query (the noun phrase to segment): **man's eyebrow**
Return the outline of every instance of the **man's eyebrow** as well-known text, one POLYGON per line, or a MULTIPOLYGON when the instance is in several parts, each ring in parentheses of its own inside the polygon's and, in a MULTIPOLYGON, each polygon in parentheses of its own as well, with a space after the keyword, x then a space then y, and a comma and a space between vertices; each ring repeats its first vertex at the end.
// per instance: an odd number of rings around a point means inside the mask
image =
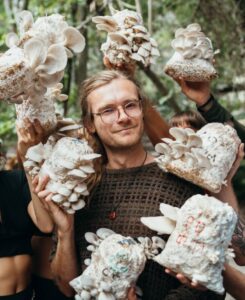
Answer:
POLYGON ((117 106, 114 104, 107 104, 99 108, 98 109, 99 113, 100 112, 108 108, 113 108, 117 106))

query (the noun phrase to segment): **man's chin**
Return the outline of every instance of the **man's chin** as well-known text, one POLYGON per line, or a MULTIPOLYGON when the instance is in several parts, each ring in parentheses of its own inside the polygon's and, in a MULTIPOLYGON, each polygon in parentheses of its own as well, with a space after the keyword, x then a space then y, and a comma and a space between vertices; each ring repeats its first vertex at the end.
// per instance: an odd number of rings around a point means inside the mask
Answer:
POLYGON ((138 140, 133 139, 135 140, 129 139, 122 139, 119 141, 115 141, 115 144, 114 142, 112 146, 111 144, 111 148, 118 149, 126 149, 131 148, 139 144, 140 141, 137 139, 138 140))

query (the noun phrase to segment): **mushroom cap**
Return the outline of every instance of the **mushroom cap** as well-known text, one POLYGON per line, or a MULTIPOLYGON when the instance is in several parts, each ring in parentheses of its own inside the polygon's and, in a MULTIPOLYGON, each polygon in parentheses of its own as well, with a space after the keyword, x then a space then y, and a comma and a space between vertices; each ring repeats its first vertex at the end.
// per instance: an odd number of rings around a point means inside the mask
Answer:
POLYGON ((104 24, 116 29, 118 25, 115 19, 113 18, 115 17, 109 16, 96 16, 92 18, 92 22, 93 22, 97 24, 104 24))
POLYGON ((182 128, 177 127, 173 127, 169 129, 169 133, 175 138, 175 140, 179 141, 183 143, 185 143, 187 140, 188 139, 186 130, 182 128))
POLYGON ((167 145, 169 144, 163 143, 159 143, 157 144, 156 144, 155 148, 156 152, 160 153, 161 154, 168 155, 166 156, 170 155, 171 151, 171 147, 169 146, 167 145))
POLYGON ((12 47, 17 45, 19 40, 19 39, 16 33, 12 32, 10 34, 9 32, 6 36, 5 40, 7 47, 11 48, 12 47))
POLYGON ((16 19, 17 25, 21 34, 22 34, 27 31, 32 27, 33 23, 34 22, 33 17, 31 12, 26 10, 24 10, 16 14, 16 19))
POLYGON ((160 234, 171 234, 175 228, 176 222, 173 221, 166 217, 162 216, 157 216, 159 217, 141 217, 141 219, 140 219, 143 224, 152 230, 157 231, 159 235, 160 234))
POLYGON ((92 244, 97 246, 99 244, 100 240, 99 238, 95 233, 91 232, 86 232, 85 234, 85 238, 88 243, 92 244))
POLYGON ((170 220, 177 221, 177 220, 179 209, 178 207, 175 207, 171 205, 163 203, 161 203, 160 206, 160 210, 162 214, 170 219, 170 220))
POLYGON ((130 45, 130 43, 127 37, 124 35, 120 33, 115 33, 113 32, 108 34, 109 38, 113 41, 115 41, 119 44, 123 44, 130 45))
POLYGON ((24 44, 24 54, 31 68, 35 69, 38 66, 44 63, 44 62, 47 57, 47 51, 45 47, 45 46, 41 40, 34 38, 30 39, 24 44))
POLYGON ((79 210, 83 208, 86 204, 87 203, 83 200, 81 198, 78 202, 74 203, 71 204, 71 208, 74 210, 79 210))
POLYGON ((64 70, 66 66, 67 62, 67 57, 66 52, 64 47, 60 45, 51 45, 48 49, 48 51, 46 59, 44 63, 45 64, 43 64, 36 68, 36 72, 44 72, 51 75, 64 70))
POLYGON ((107 228, 99 228, 96 232, 97 236, 102 239, 105 239, 109 236, 113 234, 114 234, 116 233, 112 230, 107 228))
POLYGON ((85 47, 86 42, 84 37, 77 29, 72 27, 68 27, 63 31, 64 37, 64 44, 67 48, 71 50, 75 53, 79 53, 83 51, 85 47))

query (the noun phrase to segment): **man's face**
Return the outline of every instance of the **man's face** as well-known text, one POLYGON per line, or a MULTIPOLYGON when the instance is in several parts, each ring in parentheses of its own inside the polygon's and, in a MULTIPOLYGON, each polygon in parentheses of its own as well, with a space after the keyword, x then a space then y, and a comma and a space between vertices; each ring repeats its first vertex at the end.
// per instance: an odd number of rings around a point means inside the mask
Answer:
POLYGON ((136 145, 140 142, 143 131, 143 116, 142 112, 136 117, 129 117, 123 109, 123 106, 130 102, 139 100, 137 89, 133 82, 125 79, 115 79, 110 83, 97 89, 88 95, 88 100, 89 110, 93 113, 100 113, 108 110, 117 108, 119 111, 119 117, 112 124, 108 124, 102 121, 101 117, 99 115, 95 115, 91 125, 91 131, 98 134, 99 138, 106 148, 114 149, 129 148, 136 145))

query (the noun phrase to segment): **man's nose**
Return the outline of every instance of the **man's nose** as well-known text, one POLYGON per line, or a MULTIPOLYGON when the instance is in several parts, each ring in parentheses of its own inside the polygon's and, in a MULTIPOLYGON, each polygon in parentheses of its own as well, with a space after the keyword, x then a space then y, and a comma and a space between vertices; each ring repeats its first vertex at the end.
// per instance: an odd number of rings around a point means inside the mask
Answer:
POLYGON ((129 117, 125 112, 123 108, 124 107, 118 107, 118 122, 124 121, 129 119, 129 117))

